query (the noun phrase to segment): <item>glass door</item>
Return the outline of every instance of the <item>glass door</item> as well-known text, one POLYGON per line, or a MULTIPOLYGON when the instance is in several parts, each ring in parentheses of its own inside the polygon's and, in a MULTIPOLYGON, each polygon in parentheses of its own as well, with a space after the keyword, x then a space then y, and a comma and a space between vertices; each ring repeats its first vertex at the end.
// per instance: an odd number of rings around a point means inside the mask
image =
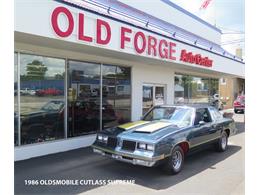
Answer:
POLYGON ((72 137, 84 135, 98 131, 100 128, 100 66, 99 64, 83 62, 75 61, 70 60, 69 63, 69 71, 68 94, 68 137, 72 137))
POLYGON ((161 105, 165 103, 165 87, 164 85, 148 84, 144 84, 143 87, 143 115, 151 108, 154 106, 159 105, 161 105))
POLYGON ((143 116, 153 105, 153 100, 154 98, 153 95, 154 97, 153 92, 153 86, 151 85, 143 85, 143 116))
POLYGON ((154 98, 155 97, 154 101, 154 105, 160 105, 164 104, 164 98, 165 100, 164 95, 164 87, 162 86, 154 86, 155 90, 155 94, 154 98))

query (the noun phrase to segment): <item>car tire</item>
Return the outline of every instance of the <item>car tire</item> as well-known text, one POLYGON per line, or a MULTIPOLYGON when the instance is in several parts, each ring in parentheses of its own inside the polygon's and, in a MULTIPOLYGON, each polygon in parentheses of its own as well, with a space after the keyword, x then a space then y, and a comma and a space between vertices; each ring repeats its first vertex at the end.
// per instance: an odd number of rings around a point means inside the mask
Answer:
POLYGON ((180 146, 176 146, 172 151, 171 155, 166 163, 165 170, 166 168, 167 173, 173 175, 177 174, 182 170, 184 161, 184 153, 181 147, 180 146))
POLYGON ((221 135, 221 136, 216 144, 216 150, 219 152, 223 152, 227 149, 228 145, 228 135, 226 131, 223 131, 221 135))
POLYGON ((235 108, 234 111, 235 113, 239 113, 238 112, 235 108))

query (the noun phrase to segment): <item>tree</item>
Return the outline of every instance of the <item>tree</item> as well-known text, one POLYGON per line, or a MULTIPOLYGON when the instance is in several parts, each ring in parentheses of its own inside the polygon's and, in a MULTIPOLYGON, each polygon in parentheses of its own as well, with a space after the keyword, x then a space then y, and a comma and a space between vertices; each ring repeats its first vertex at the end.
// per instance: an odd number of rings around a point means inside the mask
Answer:
POLYGON ((26 70, 27 72, 26 79, 31 80, 44 80, 45 75, 48 70, 48 69, 41 61, 37 60, 33 60, 32 62, 27 64, 26 70))
POLYGON ((54 78, 57 80, 63 80, 65 77, 65 72, 61 74, 58 73, 54 75, 54 78))

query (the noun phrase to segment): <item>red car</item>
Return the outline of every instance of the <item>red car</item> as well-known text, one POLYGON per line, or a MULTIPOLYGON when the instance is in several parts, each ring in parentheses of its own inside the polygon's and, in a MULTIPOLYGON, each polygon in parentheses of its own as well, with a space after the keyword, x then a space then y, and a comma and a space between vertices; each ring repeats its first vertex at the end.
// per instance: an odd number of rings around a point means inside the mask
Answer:
POLYGON ((47 89, 43 89, 36 91, 36 95, 41 96, 55 96, 62 95, 63 92, 61 90, 53 88, 49 88, 47 89))
POLYGON ((245 107, 245 96, 243 95, 239 96, 238 96, 234 102, 233 105, 235 114, 236 113, 240 112, 239 111, 243 113, 244 113, 245 107))

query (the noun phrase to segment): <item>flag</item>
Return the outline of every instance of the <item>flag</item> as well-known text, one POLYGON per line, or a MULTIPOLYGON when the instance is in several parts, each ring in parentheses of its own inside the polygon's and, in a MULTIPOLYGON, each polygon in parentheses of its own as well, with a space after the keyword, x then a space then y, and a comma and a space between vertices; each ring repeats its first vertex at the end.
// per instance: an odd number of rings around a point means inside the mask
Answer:
POLYGON ((205 0, 201 6, 200 9, 206 9, 212 0, 205 0))

